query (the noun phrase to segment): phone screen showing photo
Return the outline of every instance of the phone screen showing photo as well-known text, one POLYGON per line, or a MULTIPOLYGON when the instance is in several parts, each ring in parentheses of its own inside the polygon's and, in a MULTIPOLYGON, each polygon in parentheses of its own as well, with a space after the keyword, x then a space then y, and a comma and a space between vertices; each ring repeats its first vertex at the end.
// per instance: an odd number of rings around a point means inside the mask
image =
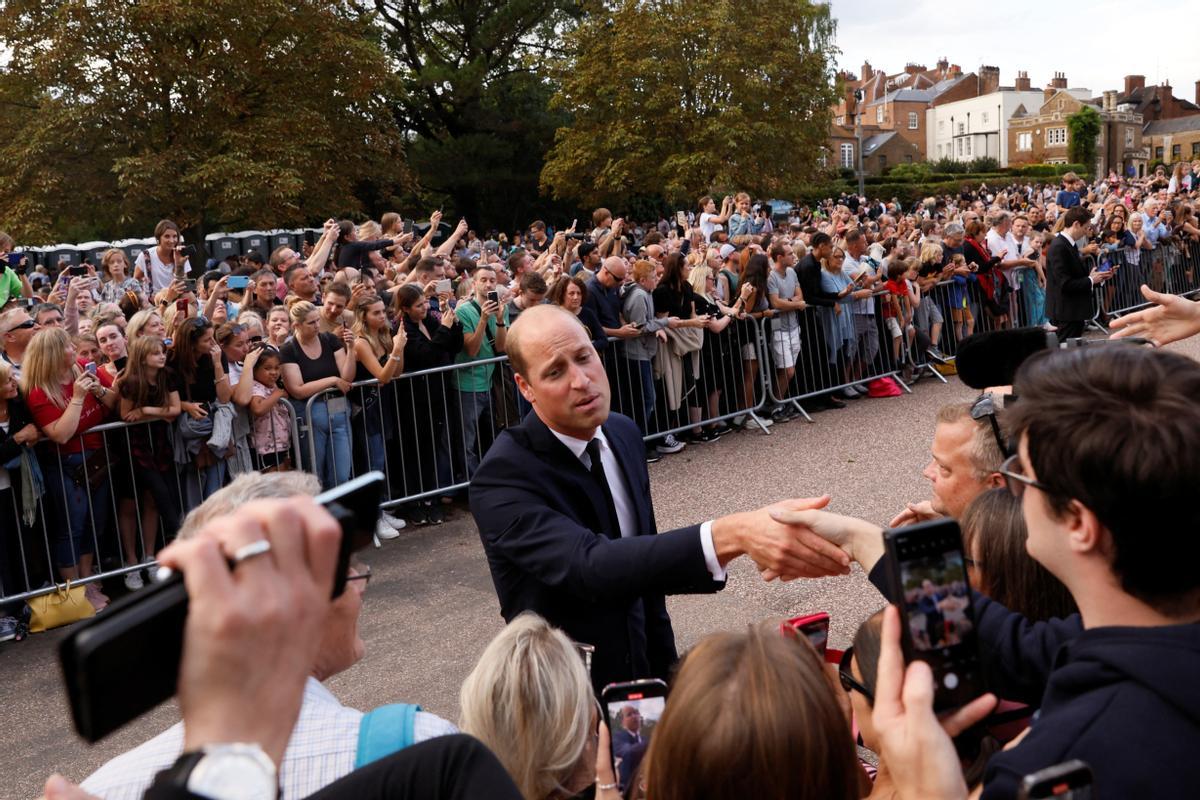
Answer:
POLYGON ((606 704, 606 713, 611 734, 612 753, 619 786, 623 792, 636 774, 648 747, 653 731, 664 713, 666 697, 660 696, 646 696, 633 691, 627 697, 617 700, 610 699, 606 704))

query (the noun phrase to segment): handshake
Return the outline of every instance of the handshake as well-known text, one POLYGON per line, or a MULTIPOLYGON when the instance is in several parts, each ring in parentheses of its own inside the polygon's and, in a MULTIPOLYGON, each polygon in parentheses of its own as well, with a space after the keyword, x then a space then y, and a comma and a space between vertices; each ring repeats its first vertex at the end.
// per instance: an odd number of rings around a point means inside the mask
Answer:
POLYGON ((823 511, 830 499, 827 495, 822 497, 786 500, 754 511, 729 515, 713 521, 711 532, 716 556, 722 567, 742 554, 752 559, 765 580, 825 577, 848 574, 851 560, 857 560, 868 570, 884 552, 880 528, 864 521, 823 511))

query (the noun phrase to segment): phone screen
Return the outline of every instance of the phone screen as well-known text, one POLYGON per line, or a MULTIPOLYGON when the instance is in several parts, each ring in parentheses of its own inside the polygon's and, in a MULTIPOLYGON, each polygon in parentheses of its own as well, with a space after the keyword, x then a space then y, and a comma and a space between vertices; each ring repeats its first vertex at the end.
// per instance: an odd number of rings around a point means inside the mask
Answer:
POLYGON ((234 290, 244 289, 248 287, 249 283, 249 277, 244 275, 240 276, 231 276, 227 283, 227 288, 234 290))
POLYGON ((452 282, 448 279, 440 279, 436 285, 436 293, 441 294, 452 292, 452 282))
POLYGON ((823 658, 827 650, 830 619, 827 613, 822 612, 817 614, 794 618, 787 621, 791 626, 808 640, 823 658))
POLYGON ((1091 768, 1084 762, 1077 759, 1043 769, 1024 777, 1018 795, 1018 800, 1045 800, 1052 798, 1063 800, 1091 800, 1092 796, 1093 777, 1091 768))
POLYGON ((611 736, 611 743, 614 765, 620 790, 624 792, 636 774, 649 745, 654 729, 660 720, 665 709, 667 687, 665 683, 656 679, 609 685, 602 692, 602 701, 611 736))
POLYGON ((901 608, 904 619, 903 638, 907 657, 924 660, 932 667, 935 679, 935 710, 959 707, 982 693, 974 615, 959 525, 952 520, 936 520, 931 522, 887 531, 884 537, 893 561, 893 579, 903 599, 901 608))

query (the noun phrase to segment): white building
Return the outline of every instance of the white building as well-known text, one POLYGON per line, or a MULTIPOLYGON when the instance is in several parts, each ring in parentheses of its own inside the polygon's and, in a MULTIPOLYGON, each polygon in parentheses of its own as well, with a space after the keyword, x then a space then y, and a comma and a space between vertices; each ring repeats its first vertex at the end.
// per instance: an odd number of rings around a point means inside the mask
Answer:
MULTIPOLYGON (((1044 103, 1044 91, 1031 89, 1027 73, 1019 71, 1015 87, 999 87, 992 92, 971 98, 932 105, 926 112, 927 160, 932 161, 948 158, 958 161, 970 161, 976 158, 987 157, 997 159, 1001 168, 1009 166, 1008 141, 1008 122, 1019 107, 1023 106, 1027 112, 1039 108, 1044 103)), ((1081 100, 1088 100, 1091 96, 1089 89, 1073 88, 1066 91, 1081 100)), ((1061 83, 1065 89, 1065 78, 1060 74, 1055 76, 1052 86, 1061 83)))

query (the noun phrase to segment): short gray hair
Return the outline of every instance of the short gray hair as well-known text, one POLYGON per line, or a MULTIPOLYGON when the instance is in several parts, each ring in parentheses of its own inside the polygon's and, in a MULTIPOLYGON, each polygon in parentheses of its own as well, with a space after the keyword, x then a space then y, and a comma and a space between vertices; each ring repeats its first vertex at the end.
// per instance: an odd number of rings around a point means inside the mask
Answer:
POLYGON ((178 532, 178 539, 191 538, 209 522, 216 518, 230 513, 246 503, 256 499, 277 498, 287 498, 299 495, 316 496, 321 490, 320 481, 314 474, 298 471, 283 471, 270 473, 250 472, 239 475, 230 484, 216 492, 186 515, 178 532))
POLYGON ((956 238, 965 236, 965 228, 961 223, 955 222, 951 222, 944 227, 943 238, 956 238))

